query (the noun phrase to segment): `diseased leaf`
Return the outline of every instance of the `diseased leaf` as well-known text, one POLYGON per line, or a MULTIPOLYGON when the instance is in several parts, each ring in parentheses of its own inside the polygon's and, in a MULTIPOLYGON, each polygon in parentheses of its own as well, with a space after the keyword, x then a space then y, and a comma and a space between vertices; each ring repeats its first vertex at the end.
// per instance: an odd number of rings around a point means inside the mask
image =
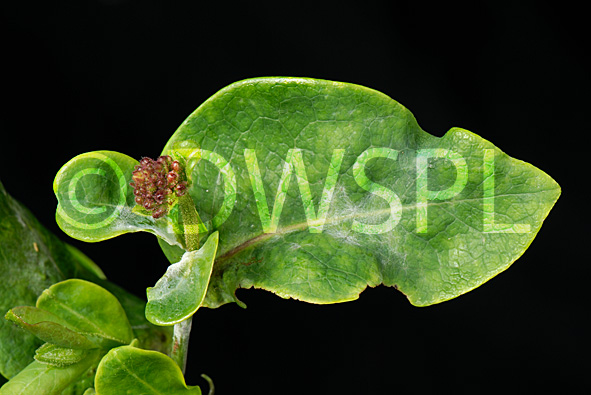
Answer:
POLYGON ((148 302, 146 306, 146 316, 149 321, 158 325, 173 325, 182 321, 193 315, 201 305, 205 297, 218 245, 218 233, 214 232, 199 250, 186 252, 182 257, 180 261, 170 266, 164 275, 153 288, 148 288, 147 292, 148 302))
POLYGON ((30 364, 1 388, 0 389, 0 395, 59 395, 74 382, 84 375, 85 372, 98 362, 100 355, 99 350, 91 350, 86 357, 77 363, 64 367, 57 367, 35 361, 30 364))
MULTIPOLYGON (((198 148, 200 159, 190 176, 193 181, 189 191, 207 228, 220 234, 220 247, 204 305, 212 308, 235 300, 235 288, 263 288, 284 296, 316 303, 335 303, 354 299, 368 286, 382 284, 398 288, 414 305, 423 306, 448 300, 473 289, 509 267, 530 245, 560 193, 559 185, 545 173, 531 165, 512 158, 491 143, 466 130, 453 128, 440 138, 422 131, 410 111, 380 92, 352 84, 300 78, 262 78, 243 81, 230 85, 211 97, 183 122, 163 150, 163 154, 198 148)), ((168 256, 175 255, 174 248, 165 248, 168 256)))
POLYGON ((70 236, 83 241, 94 242, 112 238, 125 233, 143 231, 155 234, 173 245, 181 245, 181 241, 174 232, 172 222, 166 217, 155 219, 140 210, 133 210, 136 205, 133 189, 129 184, 132 179, 132 173, 138 161, 126 155, 110 151, 96 151, 80 155, 72 159, 61 168, 54 181, 54 192, 58 201, 56 220, 61 229, 70 236))
POLYGON ((125 313, 120 303, 113 295, 103 288, 93 283, 77 279, 70 279, 53 285, 42 293, 37 301, 37 307, 58 316, 70 326, 91 339, 98 346, 109 348, 123 344, 129 344, 133 338, 133 332, 125 313))
POLYGON ((44 341, 62 347, 81 349, 86 349, 97 348, 97 345, 80 333, 72 326, 58 316, 50 312, 34 307, 22 306, 13 308, 6 314, 5 318, 15 323, 44 341))
POLYGON ((159 352, 143 350, 128 346, 123 346, 111 350, 101 361, 96 374, 95 387, 97 395, 143 394, 148 395, 159 395, 163 394, 172 395, 202 395, 198 386, 186 386, 181 370, 172 359, 159 352))
POLYGON ((46 343, 38 349, 35 354, 35 360, 41 363, 48 364, 53 366, 62 367, 68 366, 82 361, 89 352, 86 350, 67 348, 57 346, 54 344, 46 343))

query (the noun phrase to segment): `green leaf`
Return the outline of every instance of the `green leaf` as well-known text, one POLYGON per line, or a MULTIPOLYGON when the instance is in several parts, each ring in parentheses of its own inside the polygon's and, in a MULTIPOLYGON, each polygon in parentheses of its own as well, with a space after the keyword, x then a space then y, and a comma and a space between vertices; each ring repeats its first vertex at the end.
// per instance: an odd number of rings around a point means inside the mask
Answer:
POLYGON ((119 287, 111 283, 104 281, 97 281, 98 284, 109 290, 112 294, 116 296, 124 309, 133 330, 134 335, 138 342, 138 347, 164 352, 169 352, 172 338, 172 327, 164 327, 154 325, 147 321, 145 316, 146 302, 131 294, 119 287))
POLYGON ((164 275, 153 288, 148 288, 147 293, 148 302, 146 306, 146 316, 149 321, 158 325, 173 325, 186 319, 193 315, 201 305, 205 297, 218 245, 218 233, 214 232, 199 250, 186 252, 180 261, 170 266, 164 275))
POLYGON ((63 347, 81 349, 86 349, 97 348, 97 345, 80 333, 66 321, 52 313, 38 308, 26 306, 12 308, 7 314, 5 318, 15 323, 44 341, 50 343, 63 347))
MULTIPOLYGON (((0 182, 0 252, 0 271, 2 278, 0 285, 0 316, 4 315, 9 309, 15 306, 34 305, 37 298, 42 291, 57 282, 73 277, 96 279, 96 274, 80 261, 81 253, 73 254, 73 249, 45 229, 26 208, 12 198, 0 182)), ((26 333, 6 320, 0 318, 0 373, 6 377, 11 378, 33 361, 35 350, 44 343, 31 334, 26 333)))
POLYGON ((54 314, 91 340, 98 346, 105 348, 109 348, 123 344, 129 344, 133 338, 133 332, 122 306, 114 295, 98 285, 87 281, 76 279, 70 279, 53 285, 42 293, 37 301, 37 307, 54 314))
POLYGON ((98 265, 79 250, 71 245, 65 244, 66 248, 77 262, 91 273, 95 275, 99 280, 107 280, 106 276, 102 270, 98 265))
POLYGON ((0 389, 0 395, 58 395, 84 374, 98 362, 100 355, 99 350, 91 350, 86 357, 77 363, 64 367, 58 367, 34 361, 13 378, 0 389))
POLYGON ((37 350, 35 356, 35 360, 41 363, 48 364, 53 366, 62 367, 68 366, 82 361, 89 352, 86 350, 67 348, 61 347, 54 344, 46 343, 37 350))
POLYGON ((186 394, 201 395, 201 390, 196 386, 187 387, 180 369, 172 359, 161 353, 153 351, 148 351, 128 346, 123 346, 111 350, 100 362, 96 375, 95 388, 98 395, 140 394, 151 395, 182 395, 186 394))
POLYGON ((267 289, 280 295, 315 303, 331 303, 353 300, 368 286, 381 284, 398 288, 415 305, 422 306, 442 302, 472 290, 509 267, 530 245, 561 191, 554 179, 532 165, 510 157, 491 143, 466 130, 453 128, 441 138, 423 132, 409 110, 380 92, 352 84, 300 78, 262 78, 242 81, 231 85, 212 96, 182 123, 163 150, 163 154, 198 148, 200 161, 194 165, 189 192, 208 230, 220 232, 220 246, 204 306, 215 307, 235 300, 234 292, 237 287, 267 289))
MULTIPOLYGON (((41 292, 53 284, 71 277, 80 277, 98 283, 116 296, 123 307, 141 347, 163 351, 169 350, 172 333, 171 328, 154 326, 144 318, 145 302, 112 283, 102 280, 104 275, 97 265, 75 248, 61 241, 42 226, 29 211, 8 195, 0 182, 0 261, 0 272, 4 275, 0 284, 0 312, 4 313, 14 306, 34 305, 41 292)), ((0 319, 0 373, 7 378, 13 377, 33 361, 35 350, 44 343, 32 334, 25 332, 7 320, 0 319)), ((91 386, 94 378, 94 372, 90 372, 64 390, 63 395, 78 394, 87 387, 91 386)), ((0 377, 0 385, 5 382, 0 377)))
POLYGON ((134 210, 135 204, 133 190, 129 185, 132 179, 132 173, 138 161, 126 155, 110 151, 96 151, 80 155, 72 159, 62 167, 56 176, 53 188, 58 201, 56 220, 61 229, 71 237, 88 242, 95 242, 115 237, 124 233, 143 231, 155 234, 173 245, 182 245, 174 231, 172 222, 166 217, 155 219, 140 210, 134 210))

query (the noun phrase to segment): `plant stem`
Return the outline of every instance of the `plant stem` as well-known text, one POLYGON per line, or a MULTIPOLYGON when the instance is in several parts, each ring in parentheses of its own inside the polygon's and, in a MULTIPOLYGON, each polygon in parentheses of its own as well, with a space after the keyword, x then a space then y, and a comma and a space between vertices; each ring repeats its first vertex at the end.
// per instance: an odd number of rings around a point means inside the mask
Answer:
POLYGON ((208 376, 204 374, 202 374, 201 377, 205 379, 208 382, 209 386, 209 390, 208 395, 214 395, 215 391, 215 387, 212 379, 208 376))
MULTIPOLYGON (((199 249, 199 225, 202 223, 196 209, 193 201, 190 195, 187 193, 179 198, 179 206, 181 213, 183 224, 183 228, 187 251, 194 251, 199 249)), ((184 375, 186 368, 189 341, 192 324, 192 317, 189 318, 179 323, 174 325, 173 330, 171 357, 178 365, 184 375)))
POLYGON ((187 252, 188 251, 194 251, 199 249, 199 233, 202 222, 197 212, 193 201, 190 195, 187 193, 179 198, 179 206, 182 218, 187 252))
POLYGON ((183 374, 184 375, 186 368, 189 341, 192 324, 192 317, 189 318, 179 323, 174 325, 173 331, 172 346, 171 357, 177 364, 180 367, 183 374))

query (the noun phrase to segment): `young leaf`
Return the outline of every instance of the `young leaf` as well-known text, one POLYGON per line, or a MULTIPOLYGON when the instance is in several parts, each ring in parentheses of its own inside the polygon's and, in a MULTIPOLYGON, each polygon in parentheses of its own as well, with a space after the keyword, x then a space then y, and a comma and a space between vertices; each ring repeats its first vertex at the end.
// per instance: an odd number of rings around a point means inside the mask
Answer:
POLYGON ((79 378, 94 365, 98 362, 100 354, 98 350, 90 350, 87 356, 78 362, 64 367, 58 367, 34 361, 3 386, 0 389, 0 395, 60 395, 64 389, 68 387, 79 378))
POLYGON ((140 162, 126 155, 110 151, 97 151, 79 155, 72 159, 62 167, 56 176, 53 187, 58 201, 56 220, 61 229, 71 237, 88 242, 94 242, 112 238, 125 233, 143 231, 152 233, 166 240, 171 245, 182 245, 175 233, 172 224, 166 217, 158 219, 134 209, 135 205, 133 189, 130 185, 134 168, 140 162))
POLYGON ((86 350, 67 348, 57 346, 54 344, 46 343, 37 350, 35 356, 35 360, 41 363, 48 364, 53 366, 62 367, 68 366, 82 361, 89 352, 86 350))
POLYGON ((184 146, 201 148, 200 160, 195 166, 189 191, 208 230, 220 232, 219 252, 204 305, 214 307, 235 300, 234 291, 237 287, 261 287, 283 296, 316 303, 332 303, 355 299, 366 287, 381 283, 401 290, 414 305, 428 305, 454 298, 478 286, 509 267, 530 245, 560 193, 559 185, 545 173, 531 165, 512 158, 491 143, 466 130, 453 128, 440 138, 422 131, 410 111, 380 92, 352 84, 300 78, 263 78, 243 81, 228 86, 203 103, 176 131, 162 152, 166 155, 184 146))
POLYGON ((194 386, 188 387, 185 383, 181 370, 172 359, 161 353, 153 351, 148 351, 128 346, 123 346, 111 350, 101 361, 98 368, 95 381, 95 387, 97 395, 141 394, 150 395, 158 395, 162 394, 173 395, 201 395, 200 387, 194 386))
POLYGON ((80 333, 66 321, 52 313, 35 307, 23 306, 13 308, 6 314, 5 318, 15 323, 44 341, 61 347, 81 349, 86 349, 97 348, 97 345, 80 333))
POLYGON ((79 332, 83 333, 96 344, 104 348, 109 348, 123 344, 129 344, 133 338, 133 332, 125 313, 120 303, 113 295, 103 288, 93 283, 77 279, 70 279, 51 286, 41 294, 37 301, 37 307, 58 316, 79 332))
POLYGON ((147 293, 148 302, 146 306, 146 316, 149 321, 158 325, 173 325, 192 316, 201 305, 205 297, 218 245, 218 233, 214 232, 199 250, 186 252, 179 262, 171 265, 163 276, 153 288, 148 288, 147 293))

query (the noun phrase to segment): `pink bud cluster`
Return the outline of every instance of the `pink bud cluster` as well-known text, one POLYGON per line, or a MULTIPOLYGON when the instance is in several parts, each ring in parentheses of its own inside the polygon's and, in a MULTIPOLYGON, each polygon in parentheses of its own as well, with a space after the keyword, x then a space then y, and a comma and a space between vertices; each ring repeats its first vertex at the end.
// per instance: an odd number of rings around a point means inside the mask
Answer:
POLYGON ((130 184, 134 189, 135 201, 136 203, 152 213, 152 217, 157 219, 167 214, 174 197, 178 197, 184 195, 186 191, 187 185, 181 165, 177 160, 173 161, 170 156, 160 156, 156 160, 146 157, 142 158, 139 165, 136 166, 132 176, 133 180, 130 184))

